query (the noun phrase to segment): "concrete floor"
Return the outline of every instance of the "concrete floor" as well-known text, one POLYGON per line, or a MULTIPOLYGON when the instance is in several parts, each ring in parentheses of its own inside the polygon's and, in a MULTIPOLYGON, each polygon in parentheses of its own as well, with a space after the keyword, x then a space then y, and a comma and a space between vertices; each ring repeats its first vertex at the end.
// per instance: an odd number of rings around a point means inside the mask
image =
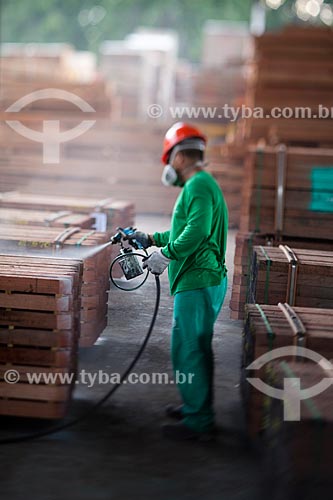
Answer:
MULTIPOLYGON (((241 330, 241 323, 229 319, 228 305, 230 294, 234 233, 230 232, 227 258, 229 270, 229 292, 216 326, 214 345, 216 360, 216 415, 220 432, 216 443, 175 443, 162 439, 159 426, 165 421, 163 410, 166 404, 179 402, 175 385, 124 385, 116 395, 86 421, 68 430, 31 442, 0 447, 0 496, 6 500, 23 500, 28 497, 38 500, 145 500, 149 497, 164 500, 256 500, 261 498, 260 478, 262 474, 259 460, 247 445, 244 435, 244 421, 239 390, 241 330)), ((122 372, 135 354, 145 333, 154 305, 154 280, 152 277, 141 290, 129 293, 112 289, 109 312, 109 325, 96 345, 80 352, 80 367, 95 373, 101 370, 109 373, 122 372)), ((166 372, 172 375, 169 352, 172 300, 169 294, 166 272, 162 277, 162 296, 160 310, 153 337, 135 371, 139 373, 166 372)), ((90 409, 96 400, 106 393, 109 387, 102 384, 90 388, 78 384, 69 417, 78 415, 90 409)), ((47 427, 48 423, 32 420, 2 418, 0 420, 0 437, 19 434, 47 427)), ((145 231, 162 230, 168 227, 169 218, 138 217, 136 226, 145 231)))

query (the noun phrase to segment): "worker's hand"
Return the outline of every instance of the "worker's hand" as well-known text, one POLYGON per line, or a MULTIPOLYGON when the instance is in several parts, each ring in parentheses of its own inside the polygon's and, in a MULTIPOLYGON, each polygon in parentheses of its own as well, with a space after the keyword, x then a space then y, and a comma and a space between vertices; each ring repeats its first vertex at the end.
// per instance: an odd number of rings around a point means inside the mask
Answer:
POLYGON ((150 235, 146 233, 140 231, 136 231, 132 234, 127 236, 126 239, 130 241, 135 240, 145 249, 151 246, 152 246, 153 243, 150 235))
POLYGON ((148 268, 149 271, 153 274, 158 275, 162 274, 169 264, 170 263, 170 259, 168 258, 163 254, 161 249, 157 250, 159 251, 154 251, 148 258, 143 261, 143 267, 144 269, 148 268))

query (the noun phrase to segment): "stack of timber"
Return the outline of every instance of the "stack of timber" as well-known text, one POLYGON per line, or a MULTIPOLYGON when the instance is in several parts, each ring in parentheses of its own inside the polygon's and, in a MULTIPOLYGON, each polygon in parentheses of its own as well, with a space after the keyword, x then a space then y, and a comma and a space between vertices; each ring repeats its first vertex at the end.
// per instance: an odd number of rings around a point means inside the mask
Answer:
POLYGON ((96 80, 96 57, 92 52, 84 51, 77 51, 70 45, 63 43, 3 43, 1 46, 0 67, 3 77, 3 81, 10 81, 16 83, 27 81, 28 83, 37 82, 50 81, 50 75, 56 76, 57 81, 63 82, 87 83, 96 80))
POLYGON ((265 138, 273 144, 279 142, 296 143, 312 145, 333 145, 333 121, 331 113, 324 119, 318 115, 320 106, 331 108, 333 104, 333 76, 332 72, 333 38, 333 32, 330 28, 316 27, 307 28, 288 26, 280 32, 266 33, 262 36, 255 39, 255 54, 252 72, 248 85, 246 101, 252 107, 262 107, 265 114, 270 113, 274 107, 290 108, 302 107, 312 111, 312 116, 297 118, 275 118, 251 119, 245 121, 244 137, 253 140, 265 138))
POLYGON ((82 263, 77 260, 65 260, 53 258, 42 259, 37 257, 29 257, 14 255, 1 255, 0 280, 0 373, 1 380, 0 414, 46 418, 60 418, 65 415, 71 396, 75 377, 80 326, 82 263), (43 380, 33 384, 29 383, 28 374, 60 374, 67 374, 73 377, 72 381, 63 381, 58 378, 55 383, 47 384, 43 380), (7 383, 4 378, 7 370, 14 370, 20 379, 18 383, 7 383))
POLYGON ((250 149, 245 162, 244 180, 242 196, 242 209, 240 227, 240 231, 254 231, 265 234, 275 235, 280 238, 285 237, 302 237, 324 239, 332 239, 333 211, 333 149, 309 148, 294 148, 281 145, 277 147, 261 147, 250 149))
POLYGON ((234 144, 246 142, 252 144, 261 139, 272 145, 282 142, 291 145, 320 146, 333 146, 333 117, 330 111, 333 104, 333 79, 332 72, 333 34, 331 29, 322 27, 305 27, 288 26, 278 32, 269 32, 254 38, 254 58, 249 63, 249 70, 244 104, 257 113, 254 117, 238 120, 236 130, 232 132, 234 144), (280 115, 275 116, 276 108, 279 108, 280 115), (282 113, 288 113, 285 117, 282 113))
MULTIPOLYGON (((139 213, 153 213, 170 214, 179 192, 178 188, 168 188, 162 185, 161 178, 163 166, 160 161, 163 138, 170 124, 164 125, 143 124, 136 121, 111 122, 109 130, 98 134, 99 140, 90 139, 90 130, 80 138, 63 143, 59 165, 43 164, 42 153, 35 150, 22 157, 27 148, 37 148, 41 146, 28 140, 8 156, 6 161, 0 163, 1 191, 19 190, 28 194, 40 193, 70 196, 83 196, 90 199, 103 197, 124 200, 132 200, 139 213)), ((202 123, 197 125, 208 136, 207 159, 210 163, 209 170, 220 176, 221 186, 232 208, 235 188, 234 170, 229 171, 222 164, 219 148, 225 133, 225 127, 221 125, 202 123)))
POLYGON ((276 246, 281 243, 289 245, 293 248, 321 250, 332 250, 333 235, 332 231, 333 219, 332 203, 333 191, 333 149, 288 147, 281 145, 277 147, 264 147, 250 148, 246 159, 245 172, 245 180, 242 194, 241 231, 236 238, 236 244, 233 293, 231 302, 232 318, 243 318, 243 306, 246 295, 252 259, 252 245, 269 245, 276 246))
MULTIPOLYGON (((110 246, 94 248, 95 242, 91 251, 87 256, 83 258, 83 272, 81 292, 82 296, 82 304, 80 318, 80 347, 87 347, 92 346, 104 330, 107 325, 108 299, 108 293, 110 285, 109 272, 111 256, 110 246)), ((96 241, 103 243, 103 236, 100 232, 100 238, 96 237, 96 241)))
POLYGON ((231 117, 225 110, 225 106, 233 106, 238 100, 244 96, 245 87, 244 64, 242 60, 232 63, 224 64, 217 68, 212 68, 203 66, 193 74, 193 92, 191 105, 202 111, 205 115, 199 118, 204 118, 210 122, 224 124, 229 123, 231 117), (209 107, 211 112, 207 112, 209 107))
MULTIPOLYGON (((0 181, 0 192, 6 192, 16 190, 29 194, 80 196, 93 199, 108 198, 128 200, 134 203, 137 211, 141 213, 156 213, 170 215, 179 192, 177 188, 169 189, 161 184, 162 167, 160 163, 161 149, 165 133, 171 123, 158 123, 154 120, 148 121, 145 106, 145 120, 131 119, 116 119, 112 113, 113 95, 108 84, 100 78, 85 84, 66 80, 60 78, 50 82, 45 76, 39 80, 33 78, 13 79, 3 68, 3 86, 0 101, 0 181), (60 143, 58 154, 51 158, 46 155, 42 142, 35 141, 18 133, 9 126, 9 122, 13 120, 13 113, 8 111, 8 107, 33 92, 38 92, 32 102, 28 103, 15 113, 15 119, 30 129, 41 130, 47 119, 59 122, 61 131, 73 129, 83 120, 91 120, 95 122, 90 129, 74 138, 60 143), (82 98, 91 108, 91 112, 83 112, 77 105, 82 98), (50 88, 59 90, 58 99, 44 91, 50 88), (73 102, 66 100, 66 92, 75 96, 73 102)), ((228 202, 230 184, 230 208, 234 203, 234 172, 224 177, 223 188, 228 202)), ((215 138, 216 124, 200 123, 209 140, 209 146, 215 138)), ((215 165, 220 163, 218 143, 214 141, 212 154, 215 165)), ((226 129, 219 122, 220 135, 222 140, 226 129)), ((222 166, 222 171, 217 167, 217 176, 223 174, 228 170, 222 166)), ((43 129, 43 142, 48 143, 47 131, 43 129)), ((233 217, 233 208, 229 212, 233 217)))
MULTIPOLYGON (((12 81, 4 69, 2 76, 2 90, 0 98, 0 115, 2 119, 0 126, 0 191, 5 192, 20 189, 26 193, 52 195, 81 196, 93 199, 110 197, 118 190, 114 187, 116 170, 121 172, 121 167, 116 150, 116 137, 114 146, 109 144, 112 135, 110 109, 111 104, 108 86, 104 80, 96 79, 88 83, 70 82, 62 79, 50 80, 25 79, 12 81), (74 129, 84 120, 90 120, 92 126, 84 133, 74 135, 73 139, 60 142, 59 149, 50 156, 45 150, 45 144, 49 142, 53 144, 53 133, 47 131, 44 126, 49 119, 59 124, 61 132, 74 129), (15 120, 35 132, 43 129, 41 140, 31 140, 10 127, 13 117, 10 107, 15 102, 19 108, 15 113, 15 120)), ((127 163, 128 173, 132 168, 132 164, 127 163)))
POLYGON ((5 71, 2 83, 2 92, 0 96, 0 107, 1 113, 5 114, 9 120, 12 112, 7 113, 7 109, 16 102, 22 99, 22 108, 15 111, 15 119, 25 121, 31 125, 38 121, 45 119, 45 113, 52 112, 54 117, 63 120, 65 124, 70 124, 84 117, 83 111, 91 116, 86 117, 92 119, 107 119, 110 117, 111 107, 110 91, 106 82, 102 79, 97 79, 94 81, 87 83, 66 82, 49 79, 45 79, 36 81, 7 79, 5 71), (31 98, 31 102, 23 103, 23 97, 28 102, 27 95, 35 93, 31 98), (82 110, 82 100, 88 103, 87 109, 82 110))
MULTIPOLYGON (((244 101, 239 103, 247 112, 252 110, 255 116, 239 119, 228 126, 225 141, 221 148, 225 163, 232 165, 238 161, 241 165, 247 162, 247 148, 260 142, 271 145, 282 143, 291 146, 332 148, 333 142, 333 118, 331 110, 333 103, 333 75, 332 71, 333 33, 329 28, 306 27, 286 27, 280 32, 269 32, 254 38, 254 58, 248 61, 248 75, 244 101), (272 112, 277 106, 284 113, 294 113, 290 118, 273 117, 272 112), (319 118, 321 111, 323 118, 319 118)), ((247 177, 244 171, 243 178, 246 182, 247 177)))
MULTIPOLYGON (((247 421, 247 425, 250 435, 254 437, 263 431, 268 429, 267 412, 269 401, 268 397, 248 382, 246 377, 257 377, 262 379, 271 374, 268 364, 256 370, 246 369, 256 359, 273 349, 288 346, 301 346, 314 351, 327 359, 333 359, 333 310, 299 307, 292 307, 285 303, 279 303, 279 305, 268 305, 248 304, 246 308, 246 318, 243 341, 242 378, 241 386, 247 421)), ((312 362, 305 362, 303 357, 298 365, 314 367, 312 362)), ((286 360, 290 361, 289 355, 286 360)), ((323 393, 324 399, 326 393, 323 393)))
POLYGON ((85 214, 76 214, 69 211, 56 211, 30 210, 22 209, 0 208, 0 224, 14 224, 26 226, 27 225, 50 227, 66 228, 72 226, 80 227, 83 229, 87 229, 91 228, 95 222, 95 218, 85 214))
POLYGON ((68 211, 81 214, 88 214, 95 219, 97 227, 105 231, 110 235, 116 232, 117 227, 125 227, 133 225, 134 221, 134 207, 131 202, 115 201, 111 198, 103 199, 98 199, 90 198, 47 195, 18 192, 8 192, 0 194, 0 207, 5 208, 25 210, 58 211, 68 211))
MULTIPOLYGON (((333 252, 326 251, 299 249, 292 249, 285 244, 278 247, 272 247, 254 246, 249 289, 245 290, 239 287, 238 304, 240 311, 244 308, 245 302, 275 305, 279 302, 285 301, 292 305, 304 307, 333 308, 333 252)), ((235 286, 234 299, 236 294, 235 286)))
MULTIPOLYGON (((230 314, 232 319, 244 319, 244 304, 250 301, 250 287, 251 273, 253 261, 253 250, 254 246, 275 247, 281 243, 271 236, 253 232, 249 233, 238 232, 236 236, 236 243, 234 259, 234 264, 233 285, 230 304, 230 314)), ((332 240, 315 240, 300 238, 301 239, 284 237, 283 244, 294 249, 315 249, 318 251, 332 251, 332 240)))
MULTIPOLYGON (((141 123, 137 121, 127 122, 109 121, 107 127, 103 127, 103 121, 97 120, 95 125, 85 133, 74 139, 60 144, 59 162, 45 164, 41 144, 22 137, 4 123, 1 128, 4 147, 0 151, 0 188, 2 192, 16 190, 32 194, 39 193, 72 196, 83 196, 87 198, 109 198, 132 201, 140 213, 153 213, 170 214, 178 193, 178 189, 169 189, 161 184, 162 167, 160 161, 162 142, 168 126, 141 123)), ((43 119, 51 118, 52 112, 48 111, 43 119)))
MULTIPOLYGON (((264 441, 266 454, 265 458, 271 465, 271 473, 267 478, 274 491, 284 491, 284 498, 315 498, 318 493, 327 497, 331 494, 333 483, 332 473, 333 461, 331 446, 333 438, 333 420, 332 416, 333 396, 333 389, 332 385, 308 399, 300 402, 300 418, 293 421, 287 421, 284 417, 284 405, 289 403, 276 399, 269 398, 266 407, 267 430, 264 434, 264 441)), ((324 368, 316 364, 290 361, 290 359, 282 362, 270 362, 269 376, 266 376, 266 383, 277 389, 284 390, 285 379, 291 377, 300 380, 302 388, 311 388, 322 382, 324 378, 328 379, 333 377, 332 364, 324 368)))
POLYGON ((83 230, 77 227, 72 227, 62 230, 55 228, 43 228, 36 226, 0 225, 1 240, 15 242, 18 249, 24 250, 29 254, 29 249, 40 250, 49 249, 51 255, 55 255, 61 258, 76 257, 83 261, 83 270, 81 286, 80 338, 80 346, 85 347, 93 345, 107 325, 107 315, 109 283, 109 268, 112 258, 116 256, 117 250, 109 245, 102 246, 109 241, 108 233, 91 230, 83 230), (72 251, 67 253, 61 249, 72 251), (81 253, 80 249, 86 250, 81 253))

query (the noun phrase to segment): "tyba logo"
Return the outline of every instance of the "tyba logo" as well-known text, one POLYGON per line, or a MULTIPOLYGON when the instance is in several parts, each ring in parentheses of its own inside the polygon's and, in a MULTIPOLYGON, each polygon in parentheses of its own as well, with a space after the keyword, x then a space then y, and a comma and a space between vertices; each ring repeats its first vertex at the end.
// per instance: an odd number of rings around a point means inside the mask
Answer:
MULTIPOLYGON (((284 410, 284 421, 300 421, 301 417, 301 401, 307 399, 311 398, 323 392, 330 387, 333 382, 333 376, 323 378, 320 382, 309 388, 305 389, 301 389, 300 377, 287 377, 283 379, 283 389, 281 389, 270 386, 259 378, 247 378, 247 381, 262 393, 273 398, 283 400, 284 410)), ((290 356, 294 356, 306 358, 318 364, 324 370, 326 370, 333 374, 333 364, 328 360, 314 351, 303 347, 293 346, 287 346, 272 350, 259 357, 246 368, 248 370, 256 370, 262 368, 266 363, 282 357, 290 356)))
MULTIPOLYGON (((60 132, 60 120, 44 120, 43 125, 42 132, 32 129, 27 127, 17 120, 6 120, 6 123, 16 132, 22 136, 34 141, 39 142, 43 144, 43 163, 60 163, 60 144, 71 140, 78 137, 87 131, 95 124, 96 120, 84 120, 72 129, 60 132)), ((13 113, 19 112, 26 106, 38 100, 45 99, 58 99, 68 101, 75 105, 84 112, 90 113, 95 112, 94 108, 88 103, 80 97, 70 92, 64 90, 50 88, 32 92, 19 99, 5 110, 6 112, 13 113)))

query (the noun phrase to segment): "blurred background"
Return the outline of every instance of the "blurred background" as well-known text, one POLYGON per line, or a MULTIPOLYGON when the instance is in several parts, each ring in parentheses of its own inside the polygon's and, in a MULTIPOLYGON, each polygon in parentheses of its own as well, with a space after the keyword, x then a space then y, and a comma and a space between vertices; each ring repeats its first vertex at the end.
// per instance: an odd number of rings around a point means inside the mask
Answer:
MULTIPOLYGON (((130 196, 138 212, 170 214, 177 194, 160 185, 159 153, 164 134, 170 124, 178 120, 197 121, 209 138, 208 158, 211 171, 218 176, 224 175, 224 192, 229 205, 231 226, 239 225, 240 200, 239 195, 242 168, 238 157, 220 148, 225 143, 235 142, 235 134, 240 140, 235 150, 260 138, 277 134, 278 120, 245 120, 226 112, 223 106, 259 105, 268 111, 275 105, 295 105, 320 102, 330 105, 329 88, 320 76, 309 76, 306 90, 303 82, 295 81, 296 73, 327 72, 330 64, 327 59, 324 68, 317 59, 323 56, 312 45, 325 43, 333 21, 332 3, 323 0, 209 1, 201 5, 188 1, 105 1, 97 4, 89 1, 1 1, 0 25, 1 49, 0 70, 1 85, 0 101, 2 117, 10 119, 12 115, 4 114, 10 105, 31 92, 49 88, 65 90, 83 98, 94 108, 96 123, 89 131, 75 139, 58 145, 61 151, 60 163, 43 168, 42 145, 18 134, 6 125, 1 126, 3 165, 19 160, 28 163, 27 153, 35 167, 28 172, 28 168, 2 176, 2 192, 18 188, 26 192, 52 191, 57 193, 74 192, 90 196, 116 195, 121 198, 130 196), (286 33, 278 38, 258 38, 265 33, 286 33), (277 84, 282 92, 280 100, 276 99, 277 84), (305 66, 310 48, 313 57, 305 66), (255 91, 265 85, 265 94, 255 91), (266 67, 271 76, 261 75, 266 67), (145 195, 149 186, 150 196, 145 195)), ((68 129, 78 122, 78 108, 70 102, 44 98, 20 110, 22 123, 37 130, 43 117, 49 118, 48 111, 54 111, 62 117, 61 128, 68 129)))
MULTIPOLYGON (((305 345, 331 361, 333 357, 333 2, 329 0, 98 0, 0 0, 0 415, 2 438, 46 427, 50 419, 61 419, 91 409, 93 402, 107 391, 103 384, 89 392, 81 383, 73 393, 73 383, 28 385, 26 372, 77 373, 78 366, 94 372, 101 368, 122 372, 138 347, 137 331, 146 328, 155 292, 153 279, 133 296, 110 289, 109 264, 119 251, 107 243, 118 228, 136 225, 144 231, 166 230, 180 189, 161 185, 162 164, 160 159, 164 134, 175 121, 192 122, 207 135, 207 168, 220 185, 229 209, 229 233, 226 259, 229 272, 229 287, 214 341, 216 360, 216 414, 222 436, 216 448, 189 448, 161 441, 158 427, 163 407, 175 398, 175 387, 140 385, 121 389, 115 403, 107 404, 84 425, 46 440, 2 450, 2 492, 6 500, 22 500, 29 491, 36 500, 66 498, 70 486, 73 500, 110 500, 154 497, 166 500, 215 500, 223 496, 228 500, 316 498, 332 491, 333 387, 304 404, 301 422, 284 422, 282 401, 266 398, 246 381, 246 365, 276 346, 305 345), (8 366, 20 374, 20 383, 10 385, 3 380, 8 366)), ((172 305, 165 272, 159 324, 138 371, 164 369, 170 373, 169 344, 172 305)), ((266 382, 282 388, 286 370, 313 385, 323 377, 317 365, 290 359, 259 373, 266 382)))
MULTIPOLYGON (((329 87, 320 74, 328 71, 329 59, 324 68, 320 63, 321 58, 329 54, 329 34, 333 19, 332 4, 321 0, 209 1, 194 5, 189 1, 105 1, 97 4, 89 1, 2 1, 0 23, 1 51, 0 68, 1 88, 0 101, 2 118, 13 118, 5 111, 19 99, 32 92, 49 88, 65 90, 81 97, 93 107, 96 124, 82 136, 60 143, 61 159, 45 168, 38 162, 43 163, 42 145, 18 134, 6 124, 1 126, 2 145, 7 153, 2 166, 33 154, 34 171, 20 170, 17 176, 7 173, 2 178, 2 192, 18 188, 26 192, 37 192, 51 189, 57 193, 74 192, 88 196, 97 197, 117 194, 118 199, 127 199, 129 192, 138 212, 170 214, 177 194, 160 186, 159 154, 164 132, 174 121, 197 121, 209 138, 208 159, 210 163, 209 169, 217 176, 224 175, 224 192, 229 205, 231 226, 238 226, 240 213, 239 194, 243 163, 239 158, 240 147, 274 135, 276 144, 279 140, 277 128, 286 127, 286 120, 250 119, 225 111, 222 106, 262 106, 266 112, 276 105, 331 104, 329 87), (296 80, 301 70, 306 72, 307 83, 296 80), (226 142, 235 144, 233 153, 222 147, 226 142), (259 37, 265 33, 285 33, 279 37, 259 37), (313 57, 306 66, 307 50, 311 50, 313 57)), ((79 123, 77 106, 67 101, 44 96, 20 110, 21 122, 37 130, 45 117, 55 120, 55 113, 62 117, 60 127, 66 130, 79 123)), ((331 133, 328 122, 320 124, 320 129, 331 133)), ((308 140, 299 132, 297 139, 308 140)))

